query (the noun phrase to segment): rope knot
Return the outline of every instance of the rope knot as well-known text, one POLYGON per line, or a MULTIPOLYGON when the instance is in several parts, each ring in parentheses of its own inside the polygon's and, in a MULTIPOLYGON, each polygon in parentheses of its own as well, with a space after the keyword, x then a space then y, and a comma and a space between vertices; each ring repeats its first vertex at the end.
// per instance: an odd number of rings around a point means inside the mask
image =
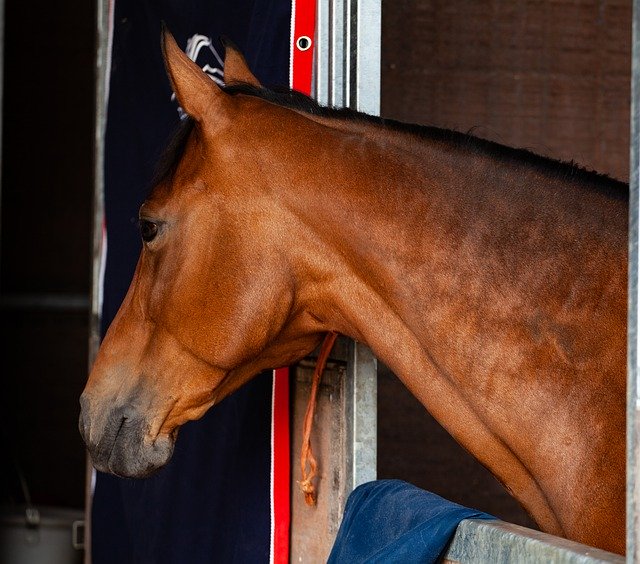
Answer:
POLYGON ((303 493, 306 494, 314 494, 315 490, 315 489, 310 479, 306 479, 299 482, 299 486, 303 493))

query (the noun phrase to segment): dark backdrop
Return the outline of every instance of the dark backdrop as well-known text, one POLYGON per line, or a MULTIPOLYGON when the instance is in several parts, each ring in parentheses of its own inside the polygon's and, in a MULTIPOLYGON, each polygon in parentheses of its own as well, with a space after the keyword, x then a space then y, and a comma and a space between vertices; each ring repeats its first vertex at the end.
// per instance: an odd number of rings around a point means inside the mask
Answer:
POLYGON ((88 299, 90 284, 94 95, 94 3, 90 1, 29 2, 6 0, 2 173, 1 308, 2 345, 1 368, 4 391, 0 395, 0 421, 3 437, 3 487, 5 495, 20 500, 12 459, 20 464, 35 502, 42 504, 83 507, 85 452, 77 431, 78 399, 87 375, 88 299))

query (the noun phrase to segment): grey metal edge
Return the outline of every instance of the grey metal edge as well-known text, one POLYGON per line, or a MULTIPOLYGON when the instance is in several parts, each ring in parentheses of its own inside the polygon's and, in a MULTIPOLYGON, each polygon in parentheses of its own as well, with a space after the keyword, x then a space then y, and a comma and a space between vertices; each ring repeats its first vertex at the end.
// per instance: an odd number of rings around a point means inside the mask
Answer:
POLYGON ((349 341, 348 372, 345 384, 345 409, 347 447, 347 471, 345 486, 347 494, 361 484, 376 479, 377 457, 377 361, 370 349, 361 343, 349 341))
MULTIPOLYGON (((90 369, 100 344, 100 323, 101 309, 103 258, 104 183, 104 155, 108 85, 110 51, 110 17, 113 0, 96 0, 96 20, 95 97, 94 148, 94 181, 92 278, 91 297, 89 308, 89 314, 88 371, 90 369)), ((86 456, 85 512, 84 564, 91 564, 92 559, 91 518, 95 472, 88 456, 86 456)))
POLYGON ((528 564, 550 562, 561 564, 624 563, 626 558, 621 556, 517 525, 500 521, 473 520, 469 519, 461 522, 449 547, 444 556, 445 561, 465 563, 489 563, 494 564, 509 563, 528 564))
POLYGON ((640 423, 639 409, 640 401, 638 395, 640 388, 638 384, 638 270, 639 218, 640 146, 639 141, 640 127, 640 0, 634 0, 633 5, 632 28, 631 110, 629 228, 629 272, 628 301, 628 371, 627 394, 627 562, 638 562, 640 558, 640 528, 637 523, 640 504, 640 487, 638 476, 640 449, 638 427, 640 423))
MULTIPOLYGON (((355 109, 373 114, 379 113, 380 97, 381 0, 317 0, 316 44, 314 76, 315 82, 313 92, 319 103, 335 107, 347 105, 355 109), (357 97, 357 92, 366 92, 357 97)), ((350 342, 348 354, 348 373, 345 383, 345 436, 346 472, 343 499, 358 485, 376 479, 377 441, 377 362, 371 351, 362 343, 350 342)))

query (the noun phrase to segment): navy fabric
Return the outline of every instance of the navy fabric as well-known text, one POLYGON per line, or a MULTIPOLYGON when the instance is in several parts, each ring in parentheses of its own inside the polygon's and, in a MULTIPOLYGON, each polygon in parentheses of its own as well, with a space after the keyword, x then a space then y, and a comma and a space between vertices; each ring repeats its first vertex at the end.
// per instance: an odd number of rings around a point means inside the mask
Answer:
POLYGON ((331 564, 376 563, 427 563, 436 562, 446 548, 460 522, 464 519, 495 519, 491 515, 453 503, 436 495, 399 480, 380 480, 363 484, 354 490, 349 497, 342 522, 328 561, 331 564))
MULTIPOLYGON (((263 374, 208 412, 201 420, 185 425, 180 432, 172 462, 153 477, 143 480, 125 480, 98 472, 92 510, 92 556, 94 564, 236 562, 265 562, 269 561, 270 521, 270 446, 271 374, 263 374)), ((271 86, 288 86, 291 1, 287 0, 116 0, 105 154, 105 208, 108 243, 104 289, 103 335, 116 313, 131 281, 140 248, 137 220, 138 209, 147 194, 156 161, 178 123, 178 113, 163 66, 160 48, 161 21, 165 21, 183 50, 189 37, 197 33, 214 39, 214 46, 221 55, 224 51, 217 38, 226 34, 241 48, 258 79, 271 86)), ((198 65, 219 66, 210 50, 202 49, 198 65)))

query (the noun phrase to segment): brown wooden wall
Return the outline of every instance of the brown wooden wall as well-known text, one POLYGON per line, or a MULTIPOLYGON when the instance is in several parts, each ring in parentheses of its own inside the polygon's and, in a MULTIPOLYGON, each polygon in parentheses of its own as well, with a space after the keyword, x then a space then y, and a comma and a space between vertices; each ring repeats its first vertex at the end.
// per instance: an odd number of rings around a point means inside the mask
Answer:
MULTIPOLYGON (((405 121, 467 131, 474 127, 474 134, 509 145, 528 148, 538 153, 578 163, 628 181, 630 80, 631 0, 383 0, 382 61, 382 115, 405 121)), ((391 374, 383 370, 379 379, 379 477, 400 477, 459 502, 474 506, 515 522, 528 524, 527 516, 481 466, 451 440, 391 374)))
POLYGON ((464 130, 476 127, 475 134, 509 145, 526 147, 541 154, 577 162, 624 180, 628 179, 630 85, 631 0, 387 0, 383 2, 382 114, 402 120, 464 130))

